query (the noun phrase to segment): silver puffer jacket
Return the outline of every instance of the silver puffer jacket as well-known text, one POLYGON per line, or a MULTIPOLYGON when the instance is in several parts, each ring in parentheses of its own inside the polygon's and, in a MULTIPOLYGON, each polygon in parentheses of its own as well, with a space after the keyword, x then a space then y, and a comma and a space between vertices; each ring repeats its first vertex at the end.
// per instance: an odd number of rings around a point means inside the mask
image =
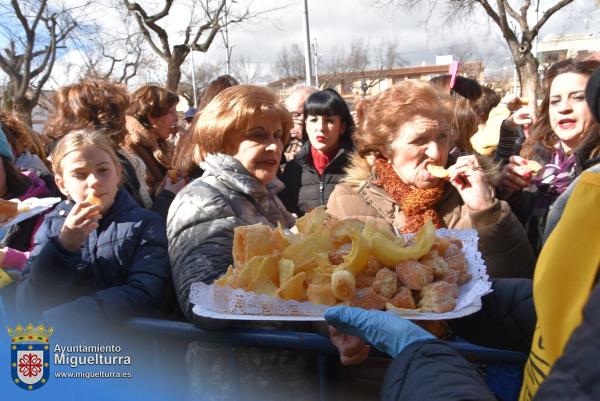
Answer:
POLYGON ((201 166, 205 171, 202 177, 196 179, 179 192, 170 207, 167 222, 167 231, 173 280, 179 303, 183 312, 190 321, 193 317, 192 308, 189 299, 189 291, 192 284, 199 281, 211 283, 225 272, 228 266, 233 263, 232 251, 234 227, 261 223, 275 227, 279 221, 286 229, 294 225, 294 218, 286 209, 275 194, 283 189, 283 185, 279 180, 275 179, 265 187, 245 169, 239 161, 229 155, 217 154, 208 156, 201 166))

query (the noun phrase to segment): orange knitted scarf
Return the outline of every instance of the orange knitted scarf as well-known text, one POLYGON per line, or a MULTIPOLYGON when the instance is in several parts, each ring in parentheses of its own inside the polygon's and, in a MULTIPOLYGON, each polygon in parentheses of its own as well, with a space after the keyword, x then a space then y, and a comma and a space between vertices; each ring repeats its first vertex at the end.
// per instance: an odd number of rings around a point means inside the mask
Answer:
POLYGON ((401 229, 401 233, 415 233, 422 227, 427 220, 432 220, 436 228, 441 228, 445 226, 434 207, 440 200, 443 194, 443 184, 437 187, 426 189, 421 189, 413 187, 402 182, 388 160, 380 157, 375 160, 375 170, 377 178, 374 182, 374 184, 384 189, 400 207, 406 218, 406 223, 401 229))

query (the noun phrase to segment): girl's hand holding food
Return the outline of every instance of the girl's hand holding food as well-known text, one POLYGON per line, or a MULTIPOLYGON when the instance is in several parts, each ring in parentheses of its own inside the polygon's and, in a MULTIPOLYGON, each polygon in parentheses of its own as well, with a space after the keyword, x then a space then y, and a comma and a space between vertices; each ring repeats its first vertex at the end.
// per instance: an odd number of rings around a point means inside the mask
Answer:
POLYGON ((67 250, 73 252, 77 251, 81 246, 92 231, 98 227, 98 221, 100 220, 102 208, 101 205, 91 203, 86 199, 85 201, 75 204, 66 218, 59 235, 59 240, 62 246, 67 250))

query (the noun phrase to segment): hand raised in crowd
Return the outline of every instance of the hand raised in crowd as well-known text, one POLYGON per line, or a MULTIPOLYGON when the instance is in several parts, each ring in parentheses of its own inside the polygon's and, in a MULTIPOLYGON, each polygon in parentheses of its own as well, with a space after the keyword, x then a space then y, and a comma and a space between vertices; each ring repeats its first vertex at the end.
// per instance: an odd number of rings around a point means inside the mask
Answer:
POLYGON ((342 333, 332 326, 329 326, 330 339, 333 345, 337 348, 340 355, 340 361, 342 365, 355 365, 361 363, 367 359, 370 351, 370 346, 363 341, 360 337, 342 333))
POLYGON ((512 93, 508 93, 502 98, 501 103, 505 104, 511 113, 514 112, 523 106, 523 104, 520 97, 517 96, 512 93))
POLYGON ((158 192, 164 189, 173 193, 176 194, 188 184, 187 178, 177 177, 177 181, 173 181, 168 173, 163 180, 157 191, 158 192))
POLYGON ((500 185, 506 195, 508 195, 515 191, 519 191, 529 186, 533 175, 531 169, 526 167, 529 160, 519 156, 511 156, 507 165, 502 170, 500 185))
POLYGON ((518 127, 522 127, 525 129, 534 123, 536 119, 532 109, 528 105, 520 108, 510 115, 505 121, 509 128, 514 129, 518 127))
POLYGON ((454 165, 448 168, 450 182, 458 191, 466 206, 473 211, 480 211, 488 208, 492 206, 494 202, 494 197, 493 190, 487 179, 486 175, 475 156, 471 155, 459 157, 454 165))
POLYGON ((76 204, 71 210, 67 216, 59 235, 59 241, 66 250, 73 252, 77 251, 81 246, 92 231, 98 227, 98 221, 100 220, 102 207, 84 201, 76 204))
POLYGON ((172 192, 176 194, 187 185, 188 181, 188 180, 184 178, 180 178, 175 182, 173 183, 169 177, 166 177, 166 179, 164 185, 164 189, 172 192))

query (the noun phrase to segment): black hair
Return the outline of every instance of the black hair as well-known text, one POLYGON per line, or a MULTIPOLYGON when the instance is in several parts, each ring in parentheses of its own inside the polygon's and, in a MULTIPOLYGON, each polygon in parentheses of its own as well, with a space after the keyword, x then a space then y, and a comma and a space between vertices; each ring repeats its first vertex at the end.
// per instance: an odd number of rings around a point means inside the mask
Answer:
POLYGON ((448 92, 445 93, 456 93, 469 100, 474 101, 480 98, 482 94, 482 88, 476 80, 461 76, 456 76, 454 86, 451 92, 449 85, 451 81, 451 75, 447 74, 442 74, 442 75, 431 78, 430 82, 448 92))
POLYGON ((7 187, 6 192, 3 197, 4 199, 8 199, 22 196, 32 184, 31 180, 17 169, 9 159, 4 156, 0 156, 0 159, 3 164, 4 169, 6 177, 6 185, 7 187))
POLYGON ((586 89, 585 96, 590 110, 596 122, 600 123, 600 69, 597 69, 590 77, 587 84, 586 89))
MULTIPOLYGON (((346 103, 339 93, 333 89, 329 88, 324 90, 313 93, 307 99, 304 104, 304 112, 303 119, 306 120, 307 116, 311 115, 328 116, 339 116, 345 127, 344 131, 340 136, 340 140, 343 141, 351 140, 351 135, 355 128, 355 124, 349 109, 346 103)), ((304 128, 304 138, 307 138, 306 128, 304 128)))

